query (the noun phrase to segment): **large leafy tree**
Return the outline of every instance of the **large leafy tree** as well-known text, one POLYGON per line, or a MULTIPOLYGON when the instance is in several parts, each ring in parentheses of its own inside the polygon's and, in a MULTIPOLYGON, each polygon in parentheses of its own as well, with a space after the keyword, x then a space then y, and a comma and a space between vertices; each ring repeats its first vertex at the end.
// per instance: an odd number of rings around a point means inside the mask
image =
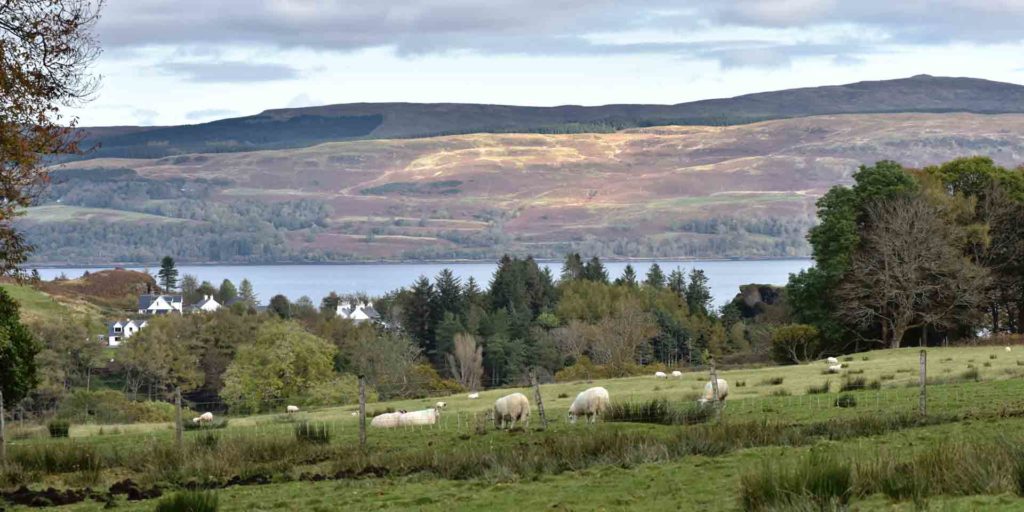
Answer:
POLYGON ((35 358, 40 346, 27 328, 21 323, 18 304, 0 287, 0 388, 5 404, 17 404, 37 385, 36 365, 35 358))
POLYGON ((808 234, 815 266, 792 276, 787 286, 787 295, 798 322, 815 326, 819 331, 826 348, 835 351, 841 350, 849 332, 839 318, 835 293, 850 265, 860 241, 860 233, 867 225, 867 206, 873 202, 912 193, 918 188, 915 179, 898 164, 890 161, 882 161, 873 166, 862 166, 853 176, 855 183, 853 187, 838 186, 831 189, 816 203, 819 222, 808 234))
POLYGON ((337 350, 334 345, 307 332, 296 322, 272 321, 263 324, 258 330, 252 343, 241 346, 224 374, 224 385, 221 396, 230 407, 243 411, 260 411, 282 406, 285 402, 308 403, 309 398, 323 394, 320 390, 334 385, 339 376, 334 369, 334 361, 337 350))
POLYGON ((98 82, 86 72, 100 50, 92 32, 102 0, 7 0, 0 3, 0 275, 16 273, 18 265, 26 260, 30 247, 14 228, 12 222, 29 204, 46 180, 43 158, 47 155, 78 152, 77 139, 71 130, 76 120, 62 118, 61 107, 72 106, 88 99, 98 82))

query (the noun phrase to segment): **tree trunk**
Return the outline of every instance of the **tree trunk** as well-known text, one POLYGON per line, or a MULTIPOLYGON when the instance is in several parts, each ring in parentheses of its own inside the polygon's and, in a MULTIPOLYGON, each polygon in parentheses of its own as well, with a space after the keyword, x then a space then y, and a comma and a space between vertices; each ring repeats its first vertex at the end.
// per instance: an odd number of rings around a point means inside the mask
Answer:
POLYGON ((906 330, 906 328, 901 325, 894 325, 893 327, 891 343, 891 348, 896 349, 900 348, 901 342, 906 330))
POLYGON ((999 305, 994 302, 990 306, 991 310, 992 322, 992 332, 995 333, 999 331, 999 305))
POLYGON ((920 347, 926 347, 928 343, 927 334, 928 336, 928 327, 927 323, 922 325, 922 331, 920 339, 920 347))

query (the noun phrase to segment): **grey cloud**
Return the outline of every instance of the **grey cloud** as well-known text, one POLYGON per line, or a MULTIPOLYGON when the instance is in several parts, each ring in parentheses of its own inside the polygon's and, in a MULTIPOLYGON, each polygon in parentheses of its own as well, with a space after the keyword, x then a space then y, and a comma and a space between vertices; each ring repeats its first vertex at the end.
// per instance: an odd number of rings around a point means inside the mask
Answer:
POLYGON ((299 77, 300 73, 295 69, 286 65, 270 63, 252 63, 237 61, 192 62, 176 62, 172 61, 159 64, 158 68, 164 73, 181 76, 188 80, 196 82, 217 83, 260 82, 265 81, 286 80, 299 77))
POLYGON ((229 109, 208 109, 186 112, 185 118, 190 121, 201 121, 213 119, 220 119, 237 116, 239 112, 229 109))
MULTIPOLYGON (((710 57, 716 55, 723 66, 756 64, 783 65, 800 53, 785 49, 756 48, 751 56, 729 48, 712 49, 718 42, 670 44, 656 42, 621 45, 593 42, 588 36, 650 30, 674 30, 688 34, 695 28, 730 30, 737 28, 797 28, 842 26, 874 30, 884 35, 884 44, 939 44, 956 41, 989 43, 1021 41, 1020 19, 1024 19, 1024 1, 980 2, 976 0, 937 0, 926 2, 894 2, 890 0, 719 0, 637 0, 630 2, 605 0, 378 0, 372 3, 337 0, 267 0, 259 3, 246 0, 135 0, 109 3, 99 26, 102 43, 113 48, 153 45, 259 45, 283 48, 304 47, 335 52, 389 46, 405 57, 465 50, 489 54, 567 55, 657 53, 710 57)), ((852 49, 838 49, 834 56, 845 59, 857 58, 852 49)), ((862 52, 873 52, 878 45, 857 48, 862 52)))

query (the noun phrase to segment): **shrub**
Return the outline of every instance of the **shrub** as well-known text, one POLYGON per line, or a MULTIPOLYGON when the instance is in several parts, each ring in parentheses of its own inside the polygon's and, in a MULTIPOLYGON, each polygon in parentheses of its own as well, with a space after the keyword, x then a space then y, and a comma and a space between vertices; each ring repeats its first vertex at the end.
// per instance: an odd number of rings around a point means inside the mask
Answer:
POLYGON ((735 382, 735 387, 739 388, 740 387, 746 387, 746 382, 741 380, 735 382))
POLYGON ((840 395, 837 399, 835 403, 836 406, 842 408, 849 408, 856 407, 857 403, 856 397, 852 395, 840 395))
POLYGON ((132 401, 119 391, 108 389, 94 391, 76 390, 62 400, 58 408, 58 418, 79 423, 113 424, 142 422, 148 423, 173 421, 175 416, 175 405, 165 402, 143 401, 132 401))
POLYGON ((830 381, 826 380, 825 382, 821 384, 816 386, 812 385, 807 388, 807 394, 824 394, 829 393, 830 389, 830 381))
POLYGON ((851 378, 847 377, 849 378, 844 379, 840 387, 840 392, 844 392, 849 391, 865 389, 867 384, 866 378, 862 377, 851 378))
POLYGON ((819 330, 813 326, 801 324, 789 324, 777 328, 772 335, 771 342, 771 349, 772 359, 781 364, 791 364, 811 361, 817 358, 821 351, 821 343, 819 330))
POLYGON ((326 444, 330 442, 330 433, 326 423, 316 424, 305 421, 295 426, 295 436, 298 441, 316 444, 326 444))
POLYGON ((155 508, 155 512, 216 512, 219 508, 217 495, 210 491, 182 491, 161 499, 155 508))
POLYGON ((776 376, 777 377, 772 377, 762 380, 760 384, 763 385, 781 385, 784 381, 784 377, 780 377, 776 376))
POLYGON ((847 356, 842 358, 842 361, 847 362, 851 362, 855 359, 854 358, 853 356, 847 356))
POLYGON ((570 397, 569 396, 569 395, 565 393, 559 393, 557 397, 557 398, 561 399, 570 397))
POLYGON ((993 360, 997 359, 997 355, 995 354, 990 354, 989 359, 993 360))
POLYGON ((67 438, 69 435, 70 423, 67 421, 59 420, 55 420, 48 423, 47 427, 51 438, 61 438, 59 437, 67 438))

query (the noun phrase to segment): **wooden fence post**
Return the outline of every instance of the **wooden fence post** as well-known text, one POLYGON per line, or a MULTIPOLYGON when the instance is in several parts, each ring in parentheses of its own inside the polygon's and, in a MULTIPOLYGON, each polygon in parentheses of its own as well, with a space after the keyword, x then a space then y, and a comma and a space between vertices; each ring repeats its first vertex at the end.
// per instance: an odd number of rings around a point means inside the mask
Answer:
POLYGON ((720 407, 719 394, 718 379, 714 358, 709 358, 710 373, 713 395, 712 400, 712 404, 716 414, 716 418, 720 416, 720 407))
POLYGON ((181 452, 183 448, 183 429, 182 406, 182 399, 180 389, 180 387, 175 387, 175 407, 176 411, 175 416, 175 440, 178 451, 181 452))
POLYGON ((535 372, 531 372, 531 383, 534 389, 535 397, 536 403, 537 401, 538 412, 540 416, 542 428, 546 430, 547 426, 547 422, 538 380, 537 380, 535 372))
POLYGON ((0 462, 6 462, 6 433, 5 428, 6 426, 4 416, 5 413, 3 395, 1 390, 0 392, 0 462))
POLYGON ((359 443, 361 451, 365 452, 366 448, 366 403, 365 380, 364 375, 359 375, 359 443))
POLYGON ((927 412, 927 361, 926 350, 920 350, 920 364, 919 383, 920 387, 919 410, 921 416, 926 416, 927 412))

